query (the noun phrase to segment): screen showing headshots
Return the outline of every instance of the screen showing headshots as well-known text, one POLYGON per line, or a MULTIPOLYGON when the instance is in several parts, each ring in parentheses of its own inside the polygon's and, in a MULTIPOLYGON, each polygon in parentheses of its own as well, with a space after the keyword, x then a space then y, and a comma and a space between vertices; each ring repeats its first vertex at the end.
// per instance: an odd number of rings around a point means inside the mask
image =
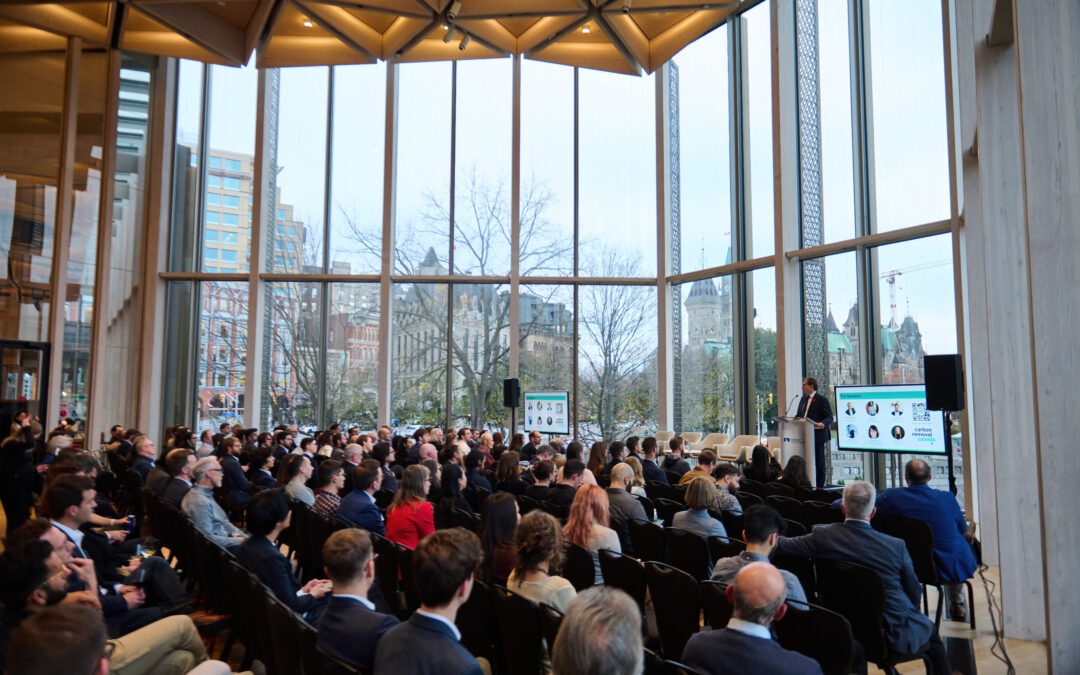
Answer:
POLYGON ((925 385, 836 386, 835 391, 839 449, 912 454, 946 454, 943 412, 928 410, 926 406, 925 385))

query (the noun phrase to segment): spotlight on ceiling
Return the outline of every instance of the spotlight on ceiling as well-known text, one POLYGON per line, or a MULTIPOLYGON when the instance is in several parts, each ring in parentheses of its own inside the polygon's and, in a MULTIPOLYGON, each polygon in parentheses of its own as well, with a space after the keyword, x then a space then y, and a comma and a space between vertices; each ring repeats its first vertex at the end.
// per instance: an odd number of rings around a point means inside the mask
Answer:
POLYGON ((468 46, 471 42, 471 35, 465 34, 462 39, 459 45, 459 50, 464 51, 468 46))
POLYGON ((632 8, 632 0, 623 0, 622 8, 621 8, 624 13, 629 14, 632 8))
POLYGON ((446 31, 442 39, 444 43, 449 43, 458 35, 459 29, 455 26, 449 26, 446 31))
POLYGON ((445 13, 447 17, 452 20, 456 19, 461 9, 462 5, 461 0, 454 0, 449 6, 445 13))
POLYGON ((587 25, 583 27, 581 32, 584 34, 590 34, 591 30, 589 26, 588 27, 587 25))
POLYGON ((309 28, 313 27, 313 25, 312 21, 308 19, 304 19, 302 23, 304 27, 309 28))

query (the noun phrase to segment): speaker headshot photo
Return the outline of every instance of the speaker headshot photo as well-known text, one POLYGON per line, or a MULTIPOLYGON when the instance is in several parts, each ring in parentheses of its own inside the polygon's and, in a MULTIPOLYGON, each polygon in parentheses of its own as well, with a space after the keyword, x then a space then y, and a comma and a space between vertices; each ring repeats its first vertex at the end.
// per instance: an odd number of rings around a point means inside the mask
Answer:
POLYGON ((865 408, 867 415, 871 416, 875 416, 879 411, 879 406, 873 401, 869 401, 865 408))
POLYGON ((849 416, 855 416, 856 412, 853 402, 848 402, 844 413, 849 416))
POLYGON ((902 416, 903 414, 900 402, 893 402, 892 405, 893 409, 891 413, 892 416, 902 416))
POLYGON ((874 439, 879 438, 879 431, 876 425, 872 425, 869 427, 868 434, 869 438, 874 439))
POLYGON ((900 425, 896 425, 892 428, 891 433, 893 438, 899 440, 905 438, 905 431, 900 425))
POLYGON ((852 439, 856 438, 857 430, 856 426, 852 424, 848 424, 846 427, 847 438, 852 439))

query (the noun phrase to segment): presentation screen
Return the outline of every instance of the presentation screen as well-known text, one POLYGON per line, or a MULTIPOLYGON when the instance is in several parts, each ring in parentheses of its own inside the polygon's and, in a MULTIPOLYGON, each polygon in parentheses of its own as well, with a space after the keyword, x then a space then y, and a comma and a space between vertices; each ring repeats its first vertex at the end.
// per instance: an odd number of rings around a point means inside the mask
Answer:
POLYGON ((946 454, 943 412, 927 410, 926 404, 925 385, 835 386, 838 445, 839 450, 847 450, 915 454, 946 454))
POLYGON ((534 430, 544 434, 555 434, 566 435, 570 434, 569 393, 565 391, 557 392, 524 392, 525 432, 534 430))

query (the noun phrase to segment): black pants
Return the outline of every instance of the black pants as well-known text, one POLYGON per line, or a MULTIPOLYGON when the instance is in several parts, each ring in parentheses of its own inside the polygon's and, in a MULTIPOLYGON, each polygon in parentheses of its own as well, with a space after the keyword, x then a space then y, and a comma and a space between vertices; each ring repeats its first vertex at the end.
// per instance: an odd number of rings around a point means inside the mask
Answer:
POLYGON ((146 606, 156 606, 166 613, 186 609, 190 612, 190 599, 184 587, 174 569, 162 558, 158 556, 152 556, 141 563, 140 567, 146 570, 146 574, 144 587, 147 597, 146 606))
POLYGON ((826 481, 825 441, 818 442, 815 433, 815 459, 816 481, 816 487, 820 488, 825 487, 826 481))
POLYGON ((932 669, 933 675, 950 675, 952 671, 948 658, 947 652, 936 627, 935 626, 926 646, 932 669))

